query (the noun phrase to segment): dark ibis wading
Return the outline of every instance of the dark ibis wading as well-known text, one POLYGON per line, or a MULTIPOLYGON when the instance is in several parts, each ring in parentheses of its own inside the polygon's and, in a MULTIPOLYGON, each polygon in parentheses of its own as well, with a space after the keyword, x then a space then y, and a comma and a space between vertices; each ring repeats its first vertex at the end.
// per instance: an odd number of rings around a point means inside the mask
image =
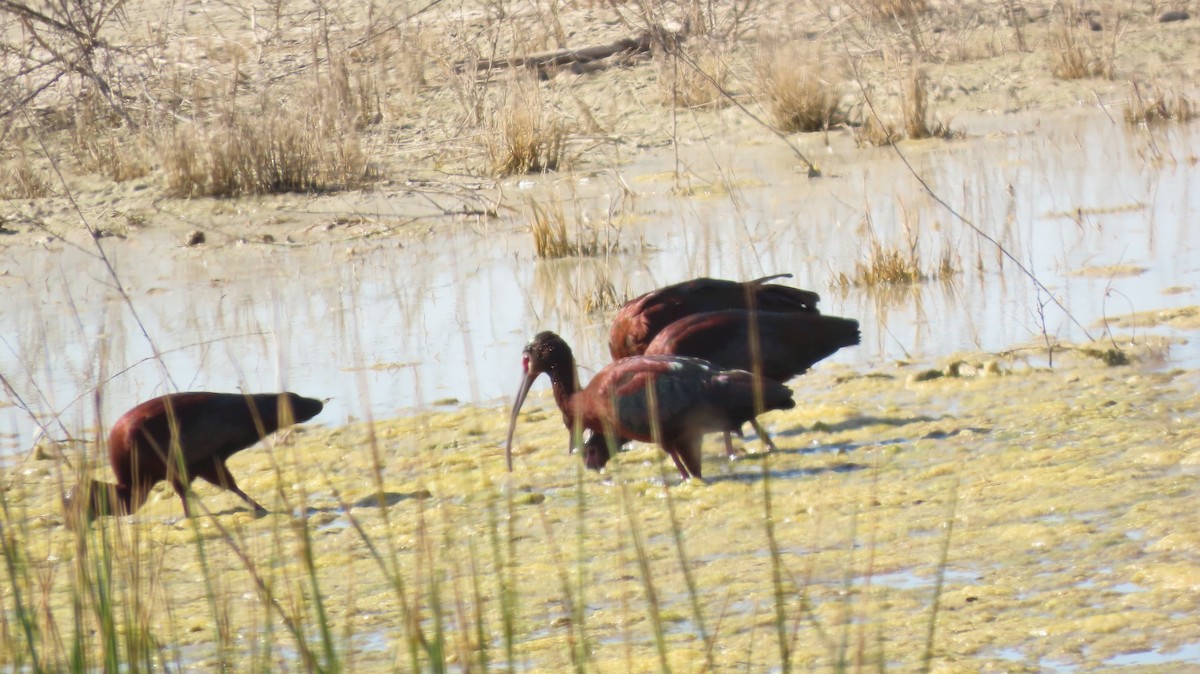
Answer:
POLYGON ((755 309, 759 311, 819 313, 816 306, 821 297, 815 292, 767 282, 792 275, 778 274, 746 282, 707 278, 700 278, 664 287, 647 293, 628 302, 619 310, 610 330, 610 352, 614 360, 643 354, 656 335, 675 321, 693 314, 731 309, 755 309))
POLYGON ((704 433, 732 431, 764 411, 794 408, 791 390, 781 384, 738 370, 724 370, 700 359, 667 355, 630 357, 616 361, 599 371, 586 388, 580 390, 575 362, 569 345, 553 332, 541 332, 523 349, 524 377, 512 410, 506 448, 508 467, 512 470, 512 440, 518 414, 533 382, 544 372, 550 375, 555 399, 562 413, 564 425, 574 434, 574 429, 592 432, 583 450, 587 468, 601 469, 610 457, 607 439, 629 439, 658 443, 671 456, 682 477, 701 477, 700 447, 704 433))
MULTIPOLYGON (((646 348, 646 355, 680 355, 701 358, 723 368, 742 369, 775 381, 784 382, 804 373, 817 362, 831 355, 841 348, 858 344, 861 340, 857 320, 824 315, 813 312, 775 312, 734 309, 686 316, 665 327, 646 348)), ((750 423, 771 451, 777 449, 770 437, 755 418, 750 423)), ((726 452, 733 457, 732 443, 726 433, 726 452)))
POLYGON ((658 333, 645 351, 646 355, 680 355, 701 358, 723 368, 743 369, 780 382, 785 382, 808 371, 812 366, 842 348, 860 344, 859 321, 814 313, 792 313, 740 310, 726 310, 695 314, 679 319, 658 333))
POLYGON ((240 489, 226 465, 226 460, 235 453, 253 445, 266 436, 291 424, 307 421, 321 412, 324 403, 292 393, 258 394, 187 392, 158 397, 142 403, 125 413, 112 427, 107 444, 117 484, 99 482, 86 485, 91 493, 79 504, 73 495, 68 496, 68 515, 73 507, 83 507, 88 518, 98 515, 121 515, 133 513, 144 504, 152 487, 163 479, 169 481, 181 499, 185 514, 191 516, 187 495, 189 482, 198 477, 235 493, 258 511, 266 510, 240 489))

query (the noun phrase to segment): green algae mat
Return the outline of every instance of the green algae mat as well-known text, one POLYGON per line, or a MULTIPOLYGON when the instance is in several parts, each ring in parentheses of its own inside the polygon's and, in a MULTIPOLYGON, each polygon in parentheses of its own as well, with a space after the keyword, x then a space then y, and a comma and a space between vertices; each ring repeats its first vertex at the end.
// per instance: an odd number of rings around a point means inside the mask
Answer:
POLYGON ((729 463, 718 435, 706 441, 705 482, 682 484, 663 451, 640 443, 617 455, 603 474, 584 472, 548 395, 532 398, 517 427, 516 472, 504 471, 505 408, 467 409, 329 429, 309 426, 232 460, 241 487, 276 513, 255 519, 234 496, 199 484, 200 515, 188 521, 164 484, 134 518, 99 521, 83 534, 64 529, 58 499, 71 474, 60 462, 27 460, 3 475, 4 584, 0 585, 0 664, 28 671, 82 669, 230 671, 963 671, 1195 671, 1200 647, 1200 436, 1196 371, 1107 365, 1099 358, 1065 355, 1051 369, 1016 359, 963 358, 931 373, 903 366, 867 372, 828 368, 793 382, 799 407, 762 417, 781 450, 767 455, 751 436, 740 459, 729 463))

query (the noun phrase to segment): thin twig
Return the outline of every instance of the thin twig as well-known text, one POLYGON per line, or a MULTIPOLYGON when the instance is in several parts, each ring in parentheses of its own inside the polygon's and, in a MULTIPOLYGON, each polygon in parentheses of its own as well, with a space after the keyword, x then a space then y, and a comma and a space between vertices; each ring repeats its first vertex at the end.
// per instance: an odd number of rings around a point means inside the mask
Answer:
MULTIPOLYGON (((73 192, 59 168, 59 162, 54 154, 50 152, 41 133, 39 132, 34 136, 63 188, 63 195, 68 199, 94 244, 100 259, 114 282, 116 290, 128 308, 139 330, 149 346, 155 359, 159 362, 163 373, 173 389, 180 390, 162 360, 162 355, 140 317, 132 300, 121 283, 119 276, 101 243, 97 230, 91 225, 74 196, 73 192)), ((33 129, 36 127, 29 118, 28 111, 22 108, 22 114, 33 129)))
MULTIPOLYGON (((1087 329, 1030 269, 1025 265, 1002 244, 968 219, 941 197, 915 169, 907 157, 897 145, 894 138, 888 137, 888 144, 929 197, 946 210, 954 218, 972 230, 978 236, 993 246, 1006 258, 1010 261, 1041 291, 1045 292, 1053 303, 1066 315, 1068 319, 1082 331, 1089 341, 1096 341, 1087 329)), ((882 124, 882 119, 878 113, 863 81, 858 63, 852 58, 847 58, 853 70, 855 80, 863 94, 867 107, 877 123, 882 124)), ((842 43, 848 57, 850 56, 847 46, 842 43)))

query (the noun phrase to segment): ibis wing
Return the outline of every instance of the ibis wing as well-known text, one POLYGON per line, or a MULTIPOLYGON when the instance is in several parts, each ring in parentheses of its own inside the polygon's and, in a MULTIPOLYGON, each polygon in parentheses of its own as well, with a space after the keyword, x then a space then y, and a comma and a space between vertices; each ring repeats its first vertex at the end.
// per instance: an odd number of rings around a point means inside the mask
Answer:
MULTIPOLYGON (((774 284, 759 285, 755 297, 755 308, 764 311, 793 311, 819 313, 817 306, 820 300, 820 295, 812 291, 793 287, 774 284)), ((761 282, 768 279, 760 279, 761 282)))
POLYGON ((708 363, 696 359, 670 356, 652 356, 623 359, 606 369, 610 375, 598 385, 596 394, 610 400, 614 418, 612 422, 621 436, 647 441, 652 440, 656 433, 654 425, 658 424, 657 433, 669 433, 688 422, 690 416, 707 405, 713 392, 713 377, 720 372, 708 363))
POLYGON ((646 350, 647 354, 685 355, 705 359, 722 368, 756 371, 771 379, 785 381, 808 370, 812 365, 844 347, 859 343, 860 338, 857 321, 809 312, 753 312, 742 310, 727 310, 690 315, 675 322, 658 334, 646 350))
POLYGON ((777 274, 746 282, 740 282, 709 278, 700 278, 663 289, 662 295, 675 303, 687 305, 690 313, 731 309, 757 309, 761 311, 792 311, 815 312, 821 297, 817 292, 768 282, 784 277, 790 278, 792 274, 777 274))
POLYGON ((707 278, 699 278, 665 287, 649 292, 630 301, 619 311, 610 331, 610 350, 614 359, 644 353, 651 341, 659 332, 679 319, 695 313, 733 309, 752 309, 767 311, 819 313, 816 307, 821 297, 815 292, 767 282, 791 274, 781 274, 744 282, 707 278))
MULTIPOLYGON (((185 393, 173 395, 163 402, 162 413, 148 420, 142 427, 142 440, 161 458, 177 443, 181 449, 187 465, 195 466, 215 458, 225 459, 234 453, 252 445, 276 429, 275 412, 268 408, 260 409, 254 396, 225 393, 185 393)), ((275 396, 261 396, 267 401, 275 396)))

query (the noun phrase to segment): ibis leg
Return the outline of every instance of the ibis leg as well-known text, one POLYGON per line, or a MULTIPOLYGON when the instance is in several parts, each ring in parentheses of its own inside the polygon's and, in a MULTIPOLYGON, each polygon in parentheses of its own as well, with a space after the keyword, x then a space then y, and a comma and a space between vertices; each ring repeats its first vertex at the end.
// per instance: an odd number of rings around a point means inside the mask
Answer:
POLYGON ((756 419, 751 419, 750 422, 762 441, 767 447, 769 451, 774 452, 778 450, 771 437, 756 419))
POLYGON ((265 513, 269 511, 250 497, 237 485, 236 481, 225 465, 223 461, 215 461, 210 470, 198 472, 198 476, 215 485, 228 490, 237 495, 250 505, 257 513, 265 513))

